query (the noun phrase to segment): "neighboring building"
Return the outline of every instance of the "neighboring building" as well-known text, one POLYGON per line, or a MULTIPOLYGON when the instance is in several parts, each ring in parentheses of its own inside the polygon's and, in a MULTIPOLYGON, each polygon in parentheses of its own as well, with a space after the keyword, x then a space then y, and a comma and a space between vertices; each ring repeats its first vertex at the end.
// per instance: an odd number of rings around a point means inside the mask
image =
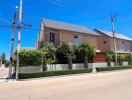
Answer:
POLYGON ((40 48, 44 46, 47 42, 51 42, 55 44, 55 46, 56 46, 60 45, 63 41, 67 41, 70 44, 80 44, 83 40, 87 40, 88 41, 90 45, 94 45, 98 49, 97 43, 97 39, 99 34, 98 34, 94 31, 86 27, 75 25, 65 23, 61 22, 54 21, 52 20, 42 19, 41 21, 40 32, 37 37, 36 48, 40 48))
MULTIPOLYGON (((114 46, 113 33, 111 32, 100 30, 96 30, 98 29, 94 30, 99 34, 100 34, 99 39, 98 37, 98 42, 97 43, 99 44, 97 44, 101 52, 107 53, 110 52, 114 52, 114 46)), ((122 34, 116 33, 115 37, 116 39, 115 38, 116 41, 117 53, 132 53, 132 39, 122 34)))

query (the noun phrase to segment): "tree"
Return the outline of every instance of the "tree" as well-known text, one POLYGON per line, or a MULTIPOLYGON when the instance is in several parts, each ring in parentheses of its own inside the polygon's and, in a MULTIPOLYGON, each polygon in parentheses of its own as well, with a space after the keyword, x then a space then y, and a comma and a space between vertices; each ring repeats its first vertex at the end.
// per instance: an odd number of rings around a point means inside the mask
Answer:
POLYGON ((42 52, 43 58, 42 62, 43 66, 43 71, 46 71, 47 69, 47 63, 50 64, 52 64, 56 62, 56 49, 53 44, 54 43, 47 43, 49 44, 45 44, 47 45, 43 48, 39 50, 42 52))
POLYGON ((60 45, 57 49, 56 56, 58 60, 58 63, 65 64, 67 64, 68 62, 69 66, 70 71, 72 69, 72 65, 74 56, 74 51, 72 47, 70 47, 68 43, 64 41, 61 46, 60 45))
POLYGON ((75 53, 75 57, 74 62, 77 63, 83 63, 84 61, 84 57, 82 53, 80 53, 80 50, 78 45, 75 45, 74 48, 75 53))
POLYGON ((119 65, 121 65, 122 66, 125 59, 125 55, 121 54, 119 54, 118 57, 118 61, 119 65))
POLYGON ((111 67, 112 57, 112 55, 108 54, 106 56, 107 66, 111 67))
POLYGON ((2 64, 5 64, 6 62, 6 55, 4 51, 1 55, 2 60, 2 64))
POLYGON ((96 56, 96 47, 94 46, 90 46, 89 50, 88 51, 88 58, 90 63, 93 63, 93 57, 96 56))
POLYGON ((88 68, 88 55, 90 51, 91 48, 88 42, 87 41, 83 41, 79 46, 79 50, 80 52, 84 58, 84 68, 88 68))
POLYGON ((132 65, 132 54, 129 54, 128 57, 128 64, 131 65, 132 65))

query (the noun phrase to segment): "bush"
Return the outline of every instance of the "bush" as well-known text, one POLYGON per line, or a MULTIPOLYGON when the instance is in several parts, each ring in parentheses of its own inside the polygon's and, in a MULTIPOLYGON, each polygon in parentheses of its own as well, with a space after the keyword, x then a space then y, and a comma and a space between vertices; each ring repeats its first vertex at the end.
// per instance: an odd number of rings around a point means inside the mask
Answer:
POLYGON ((111 67, 112 57, 112 55, 108 54, 106 56, 107 66, 111 67))
POLYGON ((43 64, 42 63, 42 55, 40 51, 38 50, 20 50, 19 55, 20 62, 20 66, 30 66, 28 65, 35 66, 43 64))
POLYGON ((58 63, 63 64, 67 64, 68 62, 69 66, 70 71, 72 69, 72 65, 74 57, 74 49, 73 51, 72 47, 70 47, 68 43, 64 41, 62 44, 63 45, 61 45, 57 48, 56 55, 58 62, 58 63))
POLYGON ((81 69, 79 70, 71 70, 57 71, 51 71, 36 73, 19 73, 19 79, 23 79, 36 78, 42 77, 55 76, 64 75, 75 74, 84 73, 88 73, 92 72, 92 69, 81 69))
POLYGON ((119 65, 121 65, 122 67, 123 63, 124 59, 125 61, 125 55, 121 54, 119 54, 118 57, 118 61, 119 65))
POLYGON ((42 59, 43 71, 46 71, 47 69, 47 64, 52 64, 56 62, 56 54, 55 56, 56 52, 56 49, 53 44, 54 43, 47 43, 45 47, 40 49, 40 51, 42 54, 42 59))
POLYGON ((128 64, 131 65, 132 65, 132 54, 129 54, 128 57, 128 64))
POLYGON ((121 70, 126 69, 132 69, 132 66, 125 66, 121 67, 106 67, 100 68, 96 68, 97 72, 106 71, 121 70))

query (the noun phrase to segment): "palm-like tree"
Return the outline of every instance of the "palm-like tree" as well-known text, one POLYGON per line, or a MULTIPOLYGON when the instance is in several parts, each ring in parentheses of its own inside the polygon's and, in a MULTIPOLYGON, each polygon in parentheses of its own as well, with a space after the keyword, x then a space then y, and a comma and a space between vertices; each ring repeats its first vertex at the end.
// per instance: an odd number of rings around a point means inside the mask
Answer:
POLYGON ((88 68, 88 53, 90 49, 90 46, 88 42, 87 41, 83 41, 79 46, 79 48, 80 54, 81 52, 84 58, 84 68, 88 68))

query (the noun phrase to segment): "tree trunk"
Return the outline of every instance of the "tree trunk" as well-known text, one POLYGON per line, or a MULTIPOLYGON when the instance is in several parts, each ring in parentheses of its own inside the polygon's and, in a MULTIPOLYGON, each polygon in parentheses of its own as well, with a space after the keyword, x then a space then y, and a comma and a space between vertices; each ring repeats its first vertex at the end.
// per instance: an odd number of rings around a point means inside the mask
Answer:
POLYGON ((84 68, 88 68, 88 59, 87 55, 85 55, 84 60, 84 68))

